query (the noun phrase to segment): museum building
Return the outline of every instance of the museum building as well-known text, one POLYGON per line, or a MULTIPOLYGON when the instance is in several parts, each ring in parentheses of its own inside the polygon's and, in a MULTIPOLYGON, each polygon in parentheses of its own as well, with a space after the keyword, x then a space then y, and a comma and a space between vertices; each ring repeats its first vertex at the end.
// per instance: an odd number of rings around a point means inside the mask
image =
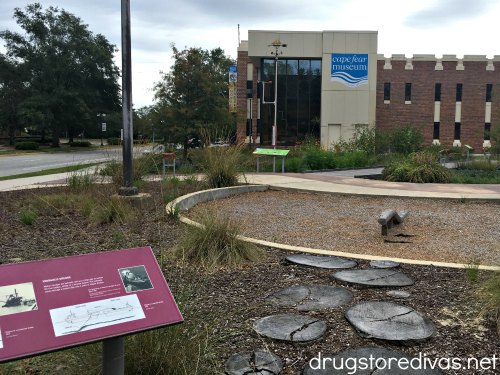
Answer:
POLYGON ((377 52, 377 31, 324 31, 314 32, 292 31, 261 31, 249 30, 248 41, 241 41, 238 50, 236 93, 236 108, 238 115, 237 137, 256 144, 286 146, 297 144, 309 136, 319 139, 323 147, 328 147, 342 139, 349 140, 357 128, 371 126, 384 131, 409 124, 422 130, 426 144, 441 144, 447 146, 471 146, 477 153, 490 146, 490 130, 499 125, 500 100, 496 93, 500 93, 500 56, 489 59, 481 55, 465 55, 462 59, 450 54, 437 58, 433 55, 393 55, 387 58, 377 52), (277 112, 273 110, 277 102, 277 112))

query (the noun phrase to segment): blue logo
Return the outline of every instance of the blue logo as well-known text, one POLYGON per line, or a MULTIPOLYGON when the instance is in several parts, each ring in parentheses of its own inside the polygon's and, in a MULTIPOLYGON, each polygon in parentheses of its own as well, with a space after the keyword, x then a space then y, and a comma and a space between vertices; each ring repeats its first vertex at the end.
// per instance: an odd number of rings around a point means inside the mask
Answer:
POLYGON ((331 82, 338 82, 352 88, 360 86, 368 83, 368 54, 341 54, 333 53, 331 56, 331 82))

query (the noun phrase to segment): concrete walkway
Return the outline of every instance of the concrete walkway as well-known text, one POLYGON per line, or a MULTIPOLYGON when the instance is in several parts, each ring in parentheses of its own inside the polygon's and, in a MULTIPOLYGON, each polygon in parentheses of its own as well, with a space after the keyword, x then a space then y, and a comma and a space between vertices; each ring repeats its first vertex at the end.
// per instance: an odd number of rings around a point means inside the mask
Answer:
MULTIPOLYGON (((258 173, 247 173, 242 181, 252 184, 262 184, 281 189, 291 189, 305 191, 314 191, 345 194, 354 194, 376 196, 391 196, 421 198, 460 199, 461 200, 488 200, 500 202, 500 184, 433 184, 399 183, 353 177, 359 175, 379 174, 379 168, 345 171, 320 172, 308 173, 258 173)), ((55 184, 64 184, 69 176, 74 175, 75 172, 10 180, 0 181, 0 191, 6 191, 51 186, 55 184)))
MULTIPOLYGON (((377 196, 396 196, 401 197, 424 198, 456 199, 463 200, 485 200, 500 201, 500 185, 496 184, 424 184, 391 182, 350 177, 328 172, 308 173, 297 174, 293 173, 277 174, 272 173, 246 174, 247 183, 258 184, 266 184, 277 188, 307 191, 314 191, 347 194, 353 194, 377 196)), ((360 175, 366 175, 366 170, 359 170, 360 175)))

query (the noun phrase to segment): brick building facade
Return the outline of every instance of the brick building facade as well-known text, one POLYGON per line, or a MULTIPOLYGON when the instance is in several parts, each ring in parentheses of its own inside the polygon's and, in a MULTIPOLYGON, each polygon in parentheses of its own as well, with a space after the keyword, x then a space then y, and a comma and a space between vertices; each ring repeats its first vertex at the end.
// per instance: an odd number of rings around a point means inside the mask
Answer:
POLYGON ((377 91, 376 124, 377 128, 387 130, 408 124, 421 129, 426 144, 437 143, 449 146, 462 146, 466 144, 479 151, 490 144, 488 134, 492 127, 500 125, 500 97, 494 93, 500 93, 500 59, 488 59, 484 56, 466 56, 462 59, 447 55, 439 59, 431 55, 416 55, 411 58, 399 55, 394 55, 390 58, 379 57, 377 64, 377 91))
POLYGON ((278 40, 286 46, 279 54, 280 70, 278 80, 286 88, 278 88, 277 118, 278 138, 277 145, 289 145, 302 140, 304 132, 300 127, 304 126, 327 147, 340 138, 349 139, 358 126, 374 126, 384 131, 409 124, 421 130, 426 144, 441 144, 447 146, 459 146, 470 145, 477 153, 490 145, 489 132, 500 125, 500 55, 488 60, 485 56, 466 56, 459 58, 453 55, 444 55, 441 59, 431 55, 415 55, 410 58, 403 55, 394 55, 387 58, 377 53, 377 32, 320 32, 249 31, 249 41, 242 41, 238 49, 238 64, 237 97, 238 119, 237 134, 239 139, 270 146, 270 131, 273 119, 269 116, 271 106, 262 103, 261 90, 258 83, 266 77, 265 64, 274 58, 269 44, 278 40), (321 106, 318 127, 301 123, 295 116, 303 118, 303 106, 300 101, 301 85, 293 84, 296 74, 300 82, 309 82, 306 74, 316 74, 296 70, 304 60, 321 61, 321 83, 317 97, 321 106), (367 81, 356 86, 345 84, 338 80, 334 82, 333 61, 336 53, 352 56, 367 56, 367 81), (291 88, 299 93, 290 95, 286 91, 291 88))

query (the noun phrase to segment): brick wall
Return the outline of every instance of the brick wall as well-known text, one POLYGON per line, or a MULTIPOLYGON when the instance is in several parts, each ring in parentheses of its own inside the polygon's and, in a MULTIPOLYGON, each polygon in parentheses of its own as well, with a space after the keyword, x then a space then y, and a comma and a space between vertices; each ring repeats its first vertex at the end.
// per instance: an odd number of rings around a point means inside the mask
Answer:
POLYGON ((484 136, 486 85, 493 84, 492 110, 491 128, 500 127, 500 93, 499 89, 500 79, 500 64, 496 62, 495 71, 485 70, 489 61, 468 61, 466 57, 463 62, 464 70, 456 70, 458 61, 442 61, 443 70, 435 70, 436 61, 426 61, 412 60, 413 70, 404 69, 407 63, 406 59, 391 60, 392 69, 384 69, 385 60, 379 60, 377 67, 377 88, 376 125, 378 129, 387 130, 410 124, 422 130, 426 144, 432 143, 434 118, 434 95, 435 83, 441 83, 440 144, 448 146, 452 146, 454 139, 456 96, 456 83, 463 83, 461 122, 461 145, 469 144, 477 151, 482 151, 484 136), (390 104, 384 104, 384 82, 391 82, 391 96, 390 104), (412 83, 412 96, 411 104, 405 104, 405 83, 412 83))
MULTIPOLYGON (((248 51, 238 51, 237 72, 238 72, 237 89, 237 137, 238 141, 242 141, 246 139, 247 115, 247 74, 248 64, 252 62, 248 56, 248 51)), ((252 133, 255 139, 257 132, 257 113, 258 115, 257 107, 258 103, 257 96, 257 86, 258 78, 256 65, 254 62, 252 76, 253 76, 252 109, 252 133)))

